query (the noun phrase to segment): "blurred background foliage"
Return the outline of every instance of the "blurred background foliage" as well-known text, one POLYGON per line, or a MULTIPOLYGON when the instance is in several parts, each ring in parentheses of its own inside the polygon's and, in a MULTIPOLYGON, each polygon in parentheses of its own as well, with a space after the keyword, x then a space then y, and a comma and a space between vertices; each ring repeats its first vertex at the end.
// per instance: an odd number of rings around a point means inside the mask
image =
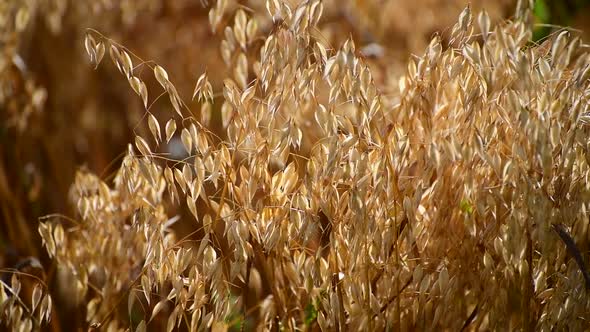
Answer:
POLYGON ((589 19, 588 12, 589 0, 535 0, 534 7, 534 14, 536 19, 536 23, 540 25, 535 30, 533 40, 540 40, 548 36, 556 26, 572 26, 577 27, 584 31, 588 31, 585 27, 589 19))
MULTIPOLYGON (((52 213, 74 216, 74 208, 69 204, 68 193, 77 169, 86 168, 108 179, 117 168, 127 145, 137 133, 146 134, 148 129, 138 125, 145 113, 140 101, 112 65, 104 65, 94 71, 84 51, 83 39, 86 28, 93 28, 123 45, 145 60, 153 60, 167 69, 179 92, 188 101, 198 75, 207 70, 215 91, 220 91, 223 78, 228 74, 219 54, 220 31, 210 32, 206 10, 200 1, 188 0, 44 0, 7 0, 0 4, 0 120, 0 268, 15 268, 29 257, 36 257, 43 266, 42 271, 34 271, 61 292, 52 296, 60 309, 54 317, 51 328, 60 331, 66 318, 69 325, 84 321, 66 300, 68 295, 67 278, 60 278, 58 269, 50 263, 42 246, 37 230, 39 218, 52 213)), ((470 2, 475 10, 486 9, 494 21, 510 17, 514 11, 515 0, 484 1, 450 0, 388 0, 326 0, 320 34, 336 47, 350 34, 366 54, 369 64, 374 67, 375 79, 384 93, 397 88, 398 75, 405 70, 407 59, 414 53, 421 53, 435 32, 443 34, 450 28, 465 5, 470 2)), ((536 40, 541 41, 562 25, 569 25, 588 32, 590 0, 535 0, 536 40)), ((231 5, 249 8, 264 8, 264 1, 233 1, 231 5)), ((260 31, 270 31, 273 23, 267 18, 260 18, 260 31)), ((156 112, 169 112, 168 102, 157 102, 156 112)), ((214 131, 220 131, 220 119, 213 119, 211 126, 214 131)))

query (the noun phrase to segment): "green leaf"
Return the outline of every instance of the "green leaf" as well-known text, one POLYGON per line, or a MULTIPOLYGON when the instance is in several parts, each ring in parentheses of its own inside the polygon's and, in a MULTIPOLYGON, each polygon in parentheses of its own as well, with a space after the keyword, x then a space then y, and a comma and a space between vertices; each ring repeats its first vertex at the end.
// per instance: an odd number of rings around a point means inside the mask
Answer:
POLYGON ((550 17, 550 12, 545 0, 536 0, 534 6, 534 14, 537 19, 542 23, 549 23, 550 17))
MULTIPOLYGON (((549 8, 544 0, 536 0, 534 6, 533 12, 536 19, 537 23, 544 24, 551 24, 551 14, 549 8)), ((536 42, 545 38, 550 34, 551 28, 547 26, 537 26, 533 32, 533 41, 536 42)))
POLYGON ((305 308, 305 325, 308 326, 312 324, 316 319, 318 314, 317 309, 312 303, 308 303, 306 307, 305 308))
POLYGON ((473 213, 473 206, 468 200, 464 199, 462 199, 460 203, 460 207, 461 211, 470 215, 473 213))

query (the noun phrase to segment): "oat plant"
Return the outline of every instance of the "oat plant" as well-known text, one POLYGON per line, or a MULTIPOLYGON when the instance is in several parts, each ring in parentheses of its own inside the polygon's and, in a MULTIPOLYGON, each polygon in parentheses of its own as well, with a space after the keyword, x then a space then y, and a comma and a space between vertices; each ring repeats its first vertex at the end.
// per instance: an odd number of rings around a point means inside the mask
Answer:
MULTIPOLYGON (((590 301, 586 284, 589 241, 590 53, 575 33, 563 28, 536 44, 531 41, 533 28, 529 1, 520 2, 514 19, 494 25, 485 11, 474 14, 468 6, 446 36, 435 35, 422 55, 409 58, 405 74, 381 87, 375 83, 373 72, 351 38, 337 46, 328 45, 318 29, 324 6, 320 0, 305 0, 296 5, 283 0, 266 0, 266 13, 218 1, 208 1, 210 30, 221 37, 220 54, 228 70, 202 73, 191 96, 182 96, 165 69, 95 30, 88 29, 84 46, 94 67, 109 58, 127 82, 145 106, 145 134, 136 135, 112 182, 86 171, 80 171, 69 195, 78 212, 72 219, 48 218, 38 228, 50 257, 75 277, 73 286, 89 327, 107 331, 176 330, 402 330, 584 330, 590 327, 590 301), (168 148, 175 140, 183 146, 186 156, 174 159, 168 148), (273 28, 263 32, 258 29, 260 15, 272 20, 273 28), (191 225, 193 232, 179 236, 173 227, 177 224, 191 225), (213 90, 210 77, 223 82, 222 91, 213 90)), ((18 282, 3 284, 3 313, 29 330, 49 314, 50 301, 35 315, 43 287, 37 288, 30 309, 16 297, 18 282)))

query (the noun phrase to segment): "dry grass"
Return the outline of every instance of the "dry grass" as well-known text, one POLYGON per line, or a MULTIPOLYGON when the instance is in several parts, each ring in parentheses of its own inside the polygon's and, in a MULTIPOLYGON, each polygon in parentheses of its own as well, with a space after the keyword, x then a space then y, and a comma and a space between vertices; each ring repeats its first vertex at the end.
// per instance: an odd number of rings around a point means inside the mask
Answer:
MULTIPOLYGON (((442 36, 434 35, 423 54, 410 59, 404 74, 393 79, 394 65, 368 59, 349 37, 336 49, 318 26, 324 12, 329 16, 335 6, 315 0, 292 4, 279 0, 269 0, 265 6, 242 7, 215 0, 208 5, 210 28, 220 37, 219 50, 227 70, 207 70, 196 81, 191 102, 164 68, 94 29, 87 30, 84 46, 94 68, 108 59, 122 76, 145 109, 142 123, 112 182, 87 170, 79 170, 69 196, 76 209, 76 217, 48 216, 38 226, 45 247, 63 274, 70 276, 70 304, 82 311, 88 327, 103 330, 293 330, 587 330, 590 326, 590 280, 587 268, 590 234, 588 228, 589 188, 590 53, 573 31, 559 30, 538 46, 530 42, 532 21, 524 5, 513 20, 494 24, 487 13, 463 9, 456 24, 442 36)), ((1 313, 6 325, 25 330, 40 329, 50 316, 51 298, 44 283, 33 284, 31 293, 18 297, 22 272, 3 284, 1 313)))

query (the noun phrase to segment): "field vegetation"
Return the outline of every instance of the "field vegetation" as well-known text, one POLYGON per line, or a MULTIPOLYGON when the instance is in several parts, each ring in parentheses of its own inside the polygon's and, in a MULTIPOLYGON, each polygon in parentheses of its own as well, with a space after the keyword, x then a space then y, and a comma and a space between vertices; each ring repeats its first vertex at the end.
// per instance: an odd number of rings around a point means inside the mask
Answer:
POLYGON ((590 49, 583 31, 554 25, 576 23, 576 16, 566 10, 583 8, 584 1, 554 4, 549 1, 440 1, 232 0, 26 1, 0 3, 0 17, 5 24, 0 33, 0 208, 0 327, 9 330, 180 331, 320 331, 485 331, 590 330, 590 178, 590 49))

